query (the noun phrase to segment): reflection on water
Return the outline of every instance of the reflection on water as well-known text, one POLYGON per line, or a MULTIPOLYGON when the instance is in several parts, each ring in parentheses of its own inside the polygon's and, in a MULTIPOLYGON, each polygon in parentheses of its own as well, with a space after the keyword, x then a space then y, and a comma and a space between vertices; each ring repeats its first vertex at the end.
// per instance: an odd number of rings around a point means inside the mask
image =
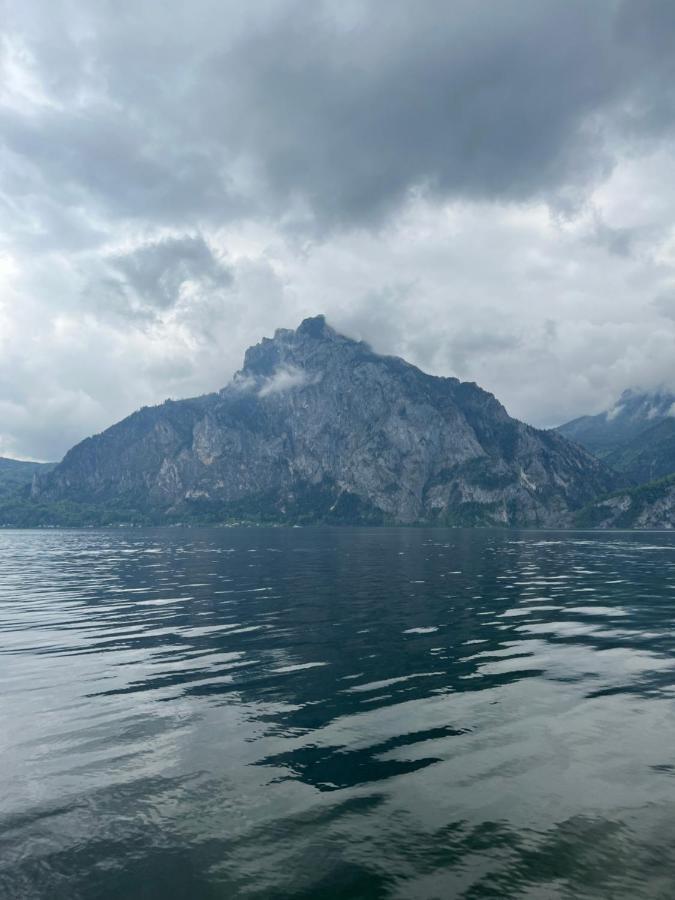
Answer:
POLYGON ((0 897, 5 898, 317 898, 672 898, 675 894, 675 535, 550 533, 404 529, 161 529, 144 531, 0 532, 0 897))

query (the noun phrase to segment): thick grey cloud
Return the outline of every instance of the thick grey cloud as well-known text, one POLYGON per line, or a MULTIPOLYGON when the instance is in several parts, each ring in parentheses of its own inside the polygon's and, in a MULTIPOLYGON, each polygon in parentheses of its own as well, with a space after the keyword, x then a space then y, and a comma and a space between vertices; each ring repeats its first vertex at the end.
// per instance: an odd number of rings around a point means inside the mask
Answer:
POLYGON ((171 223, 196 217, 218 222, 247 214, 293 218, 318 226, 379 221, 413 189, 444 197, 578 200, 579 191, 607 172, 616 159, 618 141, 634 141, 671 131, 674 97, 672 40, 675 30, 671 3, 569 0, 431 0, 414 6, 407 0, 343 4, 296 2, 261 3, 246 15, 238 3, 199 2, 189 16, 186 3, 135 4, 31 3, 28 10, 7 6, 8 36, 3 53, 10 62, 25 53, 44 103, 28 117, 19 105, 3 110, 0 122, 5 150, 25 184, 58 191, 71 205, 83 201, 108 215, 171 223))
POLYGON ((653 305, 660 315, 668 319, 675 321, 675 286, 674 284, 670 291, 658 295, 653 301, 653 305))
POLYGON ((433 197, 521 200, 539 196, 562 203, 578 202, 583 189, 608 172, 617 158, 618 143, 640 140, 672 131, 675 24, 671 4, 656 2, 638 5, 605 0, 590 4, 581 0, 518 0, 496 3, 487 0, 431 1, 413 6, 406 0, 353 5, 335 16, 335 5, 298 3, 259 26, 222 54, 216 52, 207 70, 219 87, 205 107, 209 121, 221 123, 220 141, 253 160, 268 190, 284 205, 296 196, 307 204, 309 216, 322 222, 371 222, 385 215, 412 190, 421 190, 433 197))
POLYGON ((625 387, 675 381, 668 350, 675 335, 670 299, 675 293, 675 154, 675 8, 669 0, 468 0, 301 2, 294 0, 86 3, 81 0, 35 0, 23 4, 0 2, 0 452, 45 458, 60 455, 71 442, 145 402, 220 387, 237 367, 246 344, 309 313, 325 311, 336 324, 435 371, 478 380, 504 398, 513 412, 545 425, 611 402, 625 387))
POLYGON ((201 288, 212 291, 231 285, 232 275, 225 265, 214 257, 213 252, 201 236, 184 236, 183 238, 167 237, 156 242, 144 244, 131 252, 113 255, 109 261, 109 266, 121 276, 117 283, 121 292, 130 288, 145 304, 167 308, 172 306, 179 300, 184 287, 201 281, 201 288))
POLYGON ((289 16, 253 33, 233 50, 215 58, 210 69, 224 91, 214 95, 210 115, 225 110, 225 123, 238 123, 233 135, 226 126, 222 137, 244 153, 251 149, 267 185, 283 204, 297 194, 316 218, 342 223, 378 220, 415 188, 440 196, 521 198, 581 184, 598 175, 610 163, 601 132, 592 133, 591 115, 615 103, 624 78, 622 52, 608 53, 612 40, 612 4, 603 4, 610 15, 600 15, 587 4, 521 0, 514 4, 429 2, 415 6, 395 0, 384 8, 375 4, 357 7, 353 16, 338 24, 319 5, 307 16, 289 16))

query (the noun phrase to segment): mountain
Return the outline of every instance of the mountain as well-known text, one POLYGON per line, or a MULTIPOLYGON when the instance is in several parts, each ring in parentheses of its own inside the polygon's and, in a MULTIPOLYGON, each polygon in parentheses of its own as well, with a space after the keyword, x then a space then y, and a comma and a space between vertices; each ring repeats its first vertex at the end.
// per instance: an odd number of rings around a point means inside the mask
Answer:
POLYGON ((675 473, 675 418, 667 417, 647 427, 636 437, 620 446, 605 457, 605 462, 615 470, 622 473, 634 483, 639 484, 658 480, 675 473))
POLYGON ((575 441, 589 450, 630 481, 637 484, 659 479, 675 472, 675 395, 665 391, 650 393, 625 391, 618 402, 609 410, 598 415, 581 417, 559 427, 558 431, 567 438, 575 441))
POLYGON ((54 467, 55 463, 41 463, 17 460, 4 457, 0 457, 0 501, 5 499, 31 483, 34 475, 41 472, 46 473, 54 467))
POLYGON ((638 438, 649 428, 675 414, 675 395, 665 391, 651 393, 626 390, 615 405, 600 414, 579 417, 558 427, 557 431, 570 440, 577 442, 599 457, 604 458, 638 438))
POLYGON ((582 528, 675 529, 675 474, 665 478, 615 493, 591 503, 576 515, 575 524, 582 528))
POLYGON ((617 486, 616 476, 584 450, 553 431, 540 431, 511 418, 495 397, 472 383, 429 375, 399 358, 377 355, 365 344, 340 335, 319 316, 305 320, 296 330, 280 329, 246 352, 243 367, 221 392, 144 409, 72 448, 53 471, 35 480, 30 499, 12 509, 0 509, 0 521, 72 523, 226 521, 481 524, 560 526, 571 522, 574 511, 617 486))

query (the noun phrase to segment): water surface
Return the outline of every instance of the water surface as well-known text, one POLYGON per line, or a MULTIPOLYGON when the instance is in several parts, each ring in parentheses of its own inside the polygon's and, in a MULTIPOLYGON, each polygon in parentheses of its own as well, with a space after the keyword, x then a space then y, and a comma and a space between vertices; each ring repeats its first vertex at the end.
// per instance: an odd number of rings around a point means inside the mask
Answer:
POLYGON ((0 531, 0 897, 7 900, 282 898, 672 898, 675 890, 675 534, 596 534, 404 529, 240 529, 0 531))

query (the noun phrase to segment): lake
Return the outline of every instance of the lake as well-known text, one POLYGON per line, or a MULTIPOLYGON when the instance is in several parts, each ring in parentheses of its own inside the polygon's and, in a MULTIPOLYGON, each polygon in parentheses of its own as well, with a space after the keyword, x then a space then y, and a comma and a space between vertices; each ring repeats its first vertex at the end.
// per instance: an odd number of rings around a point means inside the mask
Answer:
POLYGON ((5 900, 156 900, 231 898, 420 898, 669 898, 675 896, 675 534, 660 533, 570 533, 426 529, 170 528, 62 531, 0 531, 0 896, 5 900))

